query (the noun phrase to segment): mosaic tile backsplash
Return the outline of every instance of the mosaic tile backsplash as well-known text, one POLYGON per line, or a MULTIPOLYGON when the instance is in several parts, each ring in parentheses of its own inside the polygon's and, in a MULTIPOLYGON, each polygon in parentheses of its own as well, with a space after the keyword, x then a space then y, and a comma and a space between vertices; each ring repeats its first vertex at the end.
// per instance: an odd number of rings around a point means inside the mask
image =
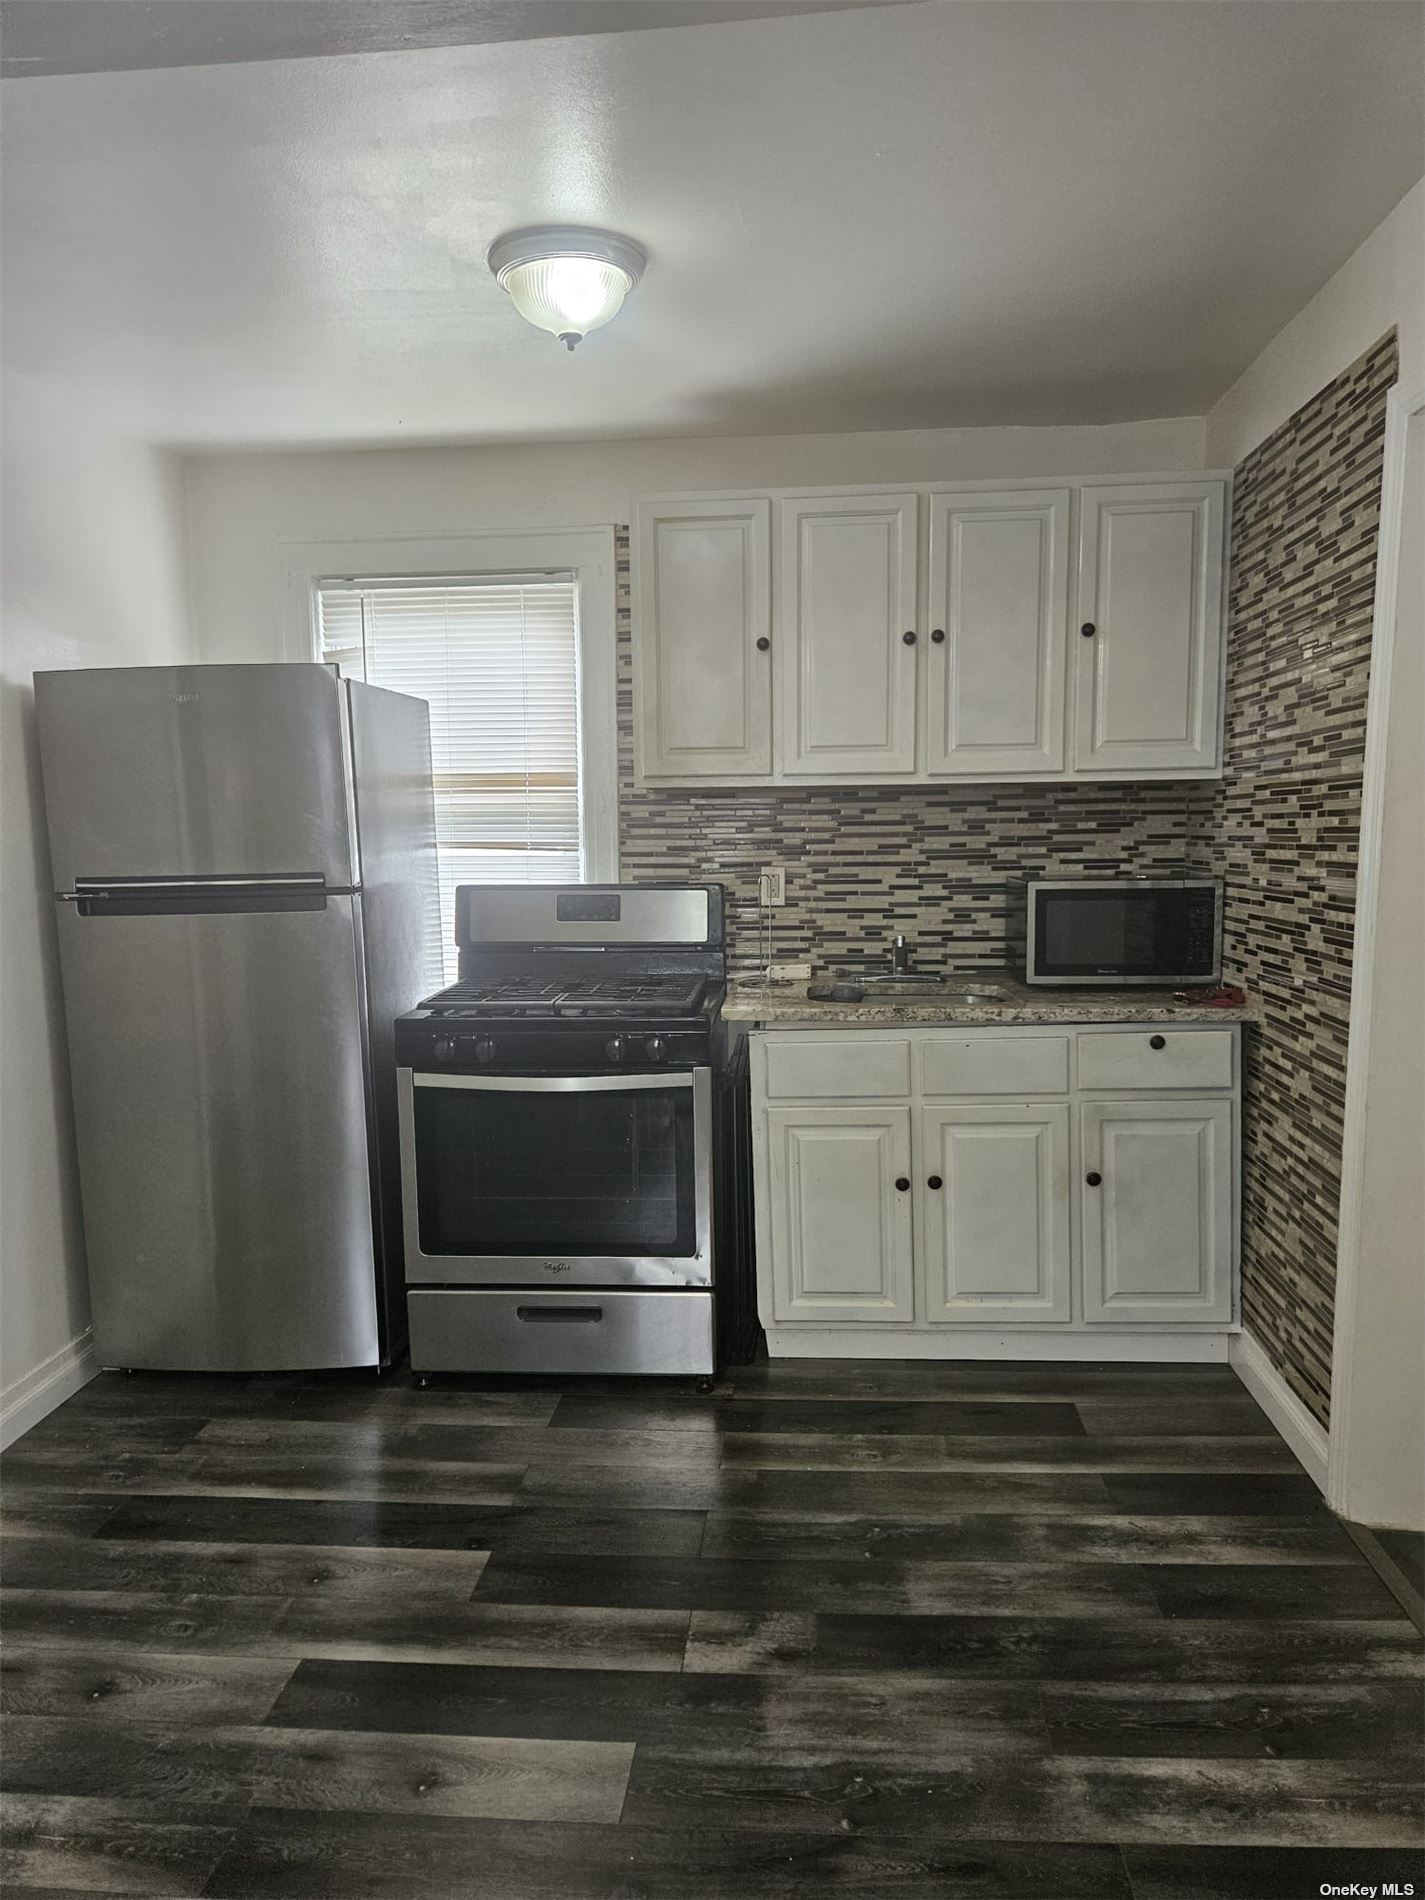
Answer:
POLYGON ((1013 891, 1026 876, 1183 875, 1195 857, 1214 806, 1211 784, 1082 785, 655 790, 635 786, 633 772, 632 681, 627 530, 618 530, 620 874, 634 880, 720 880, 728 889, 729 961, 739 975, 759 968, 758 872, 772 862, 786 865, 787 903, 774 912, 774 957, 845 968, 889 963, 891 937, 903 931, 917 963, 956 972, 1016 960, 1013 891))
POLYGON ((1243 1318, 1316 1418, 1327 1423, 1355 892, 1386 395, 1398 372, 1393 332, 1346 370, 1251 453, 1234 474, 1225 772, 1204 822, 1212 849, 1198 861, 1226 875, 1225 960, 1264 1000, 1265 1022, 1247 1038, 1243 1230, 1243 1318))
POLYGON ((892 935, 905 932, 918 962, 956 972, 1016 961, 1013 888, 1028 875, 1226 875, 1225 960, 1266 1002, 1267 1022, 1248 1036, 1242 1315, 1316 1418, 1327 1419, 1352 932, 1385 396, 1397 370, 1393 333, 1335 380, 1244 460, 1234 479, 1225 779, 1221 782, 820 789, 660 791, 634 786, 628 532, 619 530, 619 729, 621 874, 632 879, 719 880, 729 888, 730 964, 743 975, 759 967, 757 872, 771 862, 787 866, 787 904, 775 912, 774 957, 843 968, 887 963, 892 935))

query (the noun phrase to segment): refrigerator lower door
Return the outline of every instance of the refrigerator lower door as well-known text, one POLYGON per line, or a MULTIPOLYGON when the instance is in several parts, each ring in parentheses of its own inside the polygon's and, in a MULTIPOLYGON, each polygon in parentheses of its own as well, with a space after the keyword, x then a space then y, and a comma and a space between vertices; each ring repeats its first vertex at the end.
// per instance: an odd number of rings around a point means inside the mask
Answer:
POLYGON ((103 1365, 162 1369, 250 1371, 373 1365, 379 1360, 368 1121, 368 1088, 356 898, 328 897, 322 909, 82 915, 73 903, 57 906, 96 1350, 103 1365))

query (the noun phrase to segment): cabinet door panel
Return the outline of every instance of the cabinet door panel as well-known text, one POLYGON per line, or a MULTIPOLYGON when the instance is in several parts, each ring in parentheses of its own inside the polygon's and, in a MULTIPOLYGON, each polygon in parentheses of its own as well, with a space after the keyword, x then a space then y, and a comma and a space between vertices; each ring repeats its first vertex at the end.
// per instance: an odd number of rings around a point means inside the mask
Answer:
POLYGON ((767 775, 772 769, 771 659, 757 641, 770 641, 770 502, 763 500, 638 504, 635 513, 635 572, 634 651, 640 773, 653 777, 767 775))
POLYGON ((987 773, 1060 771, 1065 761, 1064 692, 1068 614, 1070 493, 1069 489, 931 495, 929 621, 946 636, 928 648, 927 768, 930 774, 973 777, 987 773))
POLYGON ((1219 481, 1085 488, 1081 495, 1078 610, 1081 623, 1094 627, 1093 635, 1077 639, 1075 764, 1079 768, 1127 771, 1214 768, 1220 763, 1219 711, 1222 634, 1223 487, 1219 481))
POLYGON ((1085 1320, 1150 1323, 1230 1321, 1232 1314, 1232 1100, 1142 1100, 1086 1103, 1082 1107, 1082 1210, 1085 1320), (1098 1186, 1087 1183, 1090 1173, 1101 1177, 1098 1186))
POLYGON ((830 1108, 768 1109, 767 1118, 774 1316, 778 1322, 909 1321, 914 1316, 911 1253, 911 1195, 894 1184, 910 1173, 910 1110, 830 1108))
POLYGON ((1068 1105, 978 1104, 922 1111, 922 1141, 926 1317, 931 1321, 1014 1323, 1062 1322, 1070 1319, 1069 1114, 1068 1105), (931 1176, 943 1181, 939 1189, 928 1186, 931 1176))
POLYGON ((782 503, 781 642, 783 646, 784 724, 784 771, 797 774, 873 773, 881 777, 912 773, 915 766, 915 722, 918 643, 906 645, 903 634, 916 631, 917 501, 915 495, 790 499, 782 503))

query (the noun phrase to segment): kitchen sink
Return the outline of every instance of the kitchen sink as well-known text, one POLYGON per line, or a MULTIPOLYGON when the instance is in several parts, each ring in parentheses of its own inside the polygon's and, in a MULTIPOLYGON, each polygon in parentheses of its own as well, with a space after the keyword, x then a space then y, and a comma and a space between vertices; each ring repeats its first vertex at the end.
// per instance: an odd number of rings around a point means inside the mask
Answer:
POLYGON ((936 1001, 951 1007, 997 1003, 1005 1000, 1006 990, 991 982, 910 972, 869 976, 861 974, 839 974, 810 986, 808 995, 823 996, 842 1001, 936 1001))

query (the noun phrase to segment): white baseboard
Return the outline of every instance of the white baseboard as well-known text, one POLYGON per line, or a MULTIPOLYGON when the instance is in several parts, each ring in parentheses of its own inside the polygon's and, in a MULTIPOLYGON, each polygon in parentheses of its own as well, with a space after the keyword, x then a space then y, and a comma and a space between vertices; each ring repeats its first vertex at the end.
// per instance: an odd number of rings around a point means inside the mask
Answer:
POLYGON ((1244 1330, 1232 1339, 1228 1360, 1244 1386, 1264 1411, 1324 1496, 1327 1489, 1328 1433, 1297 1396, 1254 1335, 1244 1330))
POLYGON ((812 1358, 1098 1362, 1181 1364, 1228 1363, 1229 1335, 1225 1333, 1147 1332, 1090 1334, 1066 1332, 942 1328, 931 1332, 882 1331, 865 1324, 854 1327, 767 1327, 768 1350, 770 1358, 812 1358))
POLYGON ((99 1371, 89 1328, 0 1393, 0 1451, 8 1447, 82 1387, 99 1371))

